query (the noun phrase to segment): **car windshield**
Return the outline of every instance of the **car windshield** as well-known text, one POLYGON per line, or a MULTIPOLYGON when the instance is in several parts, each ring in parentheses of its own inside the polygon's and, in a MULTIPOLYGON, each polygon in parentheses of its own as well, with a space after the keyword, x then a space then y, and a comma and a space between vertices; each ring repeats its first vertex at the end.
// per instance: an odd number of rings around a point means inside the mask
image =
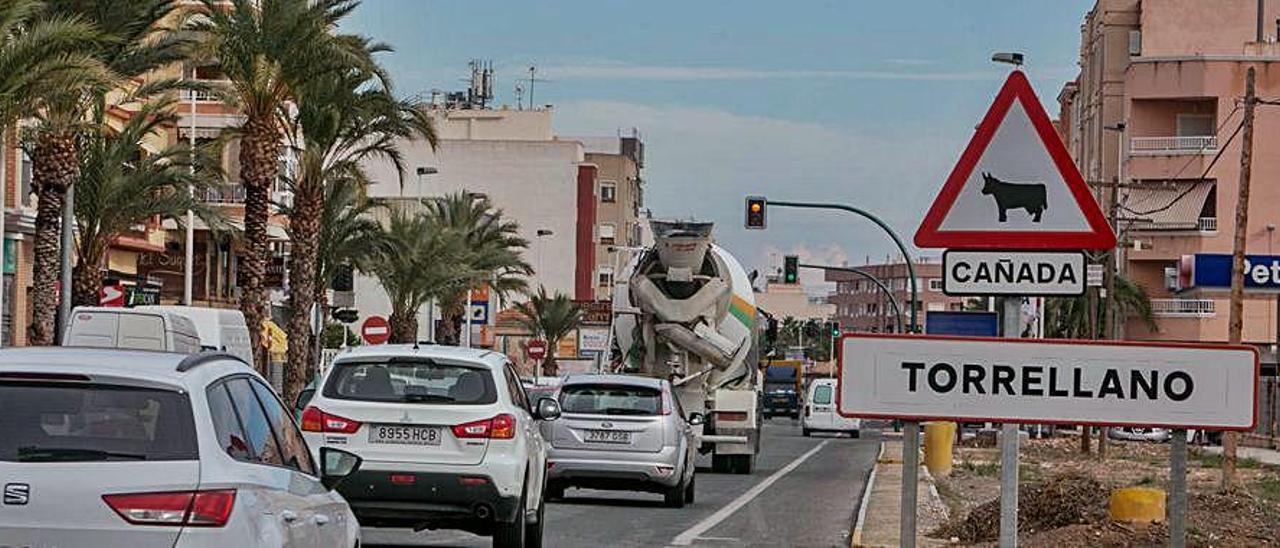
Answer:
POLYGON ((818 404, 831 404, 833 388, 829 385, 820 385, 815 388, 814 392, 813 403, 818 404))
POLYGON ((17 462, 55 462, 193 460, 198 456, 190 402, 186 394, 175 391, 114 385, 70 383, 3 382, 0 386, 0 461, 17 462))
POLYGON ((384 361, 367 361, 343 363, 336 365, 327 382, 323 393, 326 397, 339 399, 371 401, 465 405, 490 404, 497 401, 496 388, 490 372, 483 368, 424 359, 393 359, 384 361))
POLYGON ((636 386, 596 384, 567 385, 561 390, 560 401, 563 413, 622 415, 656 415, 662 412, 661 391, 655 388, 636 386))

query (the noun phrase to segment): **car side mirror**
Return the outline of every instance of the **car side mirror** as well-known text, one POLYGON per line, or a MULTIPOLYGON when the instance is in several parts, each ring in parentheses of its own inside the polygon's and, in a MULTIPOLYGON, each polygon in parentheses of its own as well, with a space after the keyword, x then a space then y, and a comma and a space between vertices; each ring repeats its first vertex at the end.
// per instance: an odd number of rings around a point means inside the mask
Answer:
POLYGON ((562 412, 559 403, 554 398, 544 397, 539 399, 536 408, 535 417, 540 420, 552 421, 560 418, 562 412))
POLYGON ((701 413, 694 412, 689 415, 687 419, 688 424, 696 426, 699 425, 703 425, 705 422, 705 416, 701 413))
POLYGON ((321 464, 321 482, 326 488, 331 490, 335 488, 345 479, 358 470, 362 462, 362 458, 350 452, 322 446, 319 453, 321 464))

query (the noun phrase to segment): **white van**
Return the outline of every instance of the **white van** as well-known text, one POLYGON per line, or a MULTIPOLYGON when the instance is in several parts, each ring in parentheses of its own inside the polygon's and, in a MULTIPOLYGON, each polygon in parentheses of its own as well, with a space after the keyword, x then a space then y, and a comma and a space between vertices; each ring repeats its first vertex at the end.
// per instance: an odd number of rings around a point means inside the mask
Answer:
POLYGON ((842 417, 837 411, 835 398, 837 387, 835 379, 828 378, 814 380, 808 390, 802 420, 802 431, 804 436, 809 436, 814 432, 831 432, 835 433, 846 432, 855 438, 860 437, 860 420, 842 417))
POLYGON ((247 363, 253 363, 253 355, 249 329, 243 315, 240 310, 202 307, 159 305, 136 306, 133 310, 164 312, 186 316, 194 323, 202 346, 206 349, 226 352, 240 358, 247 363))
POLYGON ((108 307, 77 307, 72 312, 62 346, 151 350, 193 354, 202 351, 200 338, 193 322, 185 316, 165 311, 155 311, 108 307))

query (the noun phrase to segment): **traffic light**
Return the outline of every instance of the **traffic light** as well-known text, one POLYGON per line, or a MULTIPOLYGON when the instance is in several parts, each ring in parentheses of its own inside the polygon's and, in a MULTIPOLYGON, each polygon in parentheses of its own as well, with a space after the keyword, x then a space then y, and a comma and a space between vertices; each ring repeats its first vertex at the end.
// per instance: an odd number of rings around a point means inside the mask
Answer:
POLYGON ((788 284, 795 284, 799 283, 798 272, 799 265, 798 260, 798 256, 792 255, 784 256, 784 262, 783 283, 788 284))
POLYGON ((745 226, 748 229, 766 229, 767 207, 767 200, 763 197, 746 197, 745 226))
POLYGON ((832 337, 839 337, 841 334, 840 323, 837 321, 831 321, 829 325, 830 325, 830 331, 832 337))
POLYGON ((348 292, 353 291, 354 275, 353 265, 348 264, 340 264, 335 267, 334 275, 330 287, 332 290, 340 292, 348 292))

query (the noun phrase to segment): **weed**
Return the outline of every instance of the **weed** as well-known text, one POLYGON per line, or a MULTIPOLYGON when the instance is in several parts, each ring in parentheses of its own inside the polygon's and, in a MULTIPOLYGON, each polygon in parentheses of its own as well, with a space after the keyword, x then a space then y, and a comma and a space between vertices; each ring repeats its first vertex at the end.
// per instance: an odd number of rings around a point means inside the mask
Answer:
POLYGON ((976 463, 966 460, 961 463, 960 468, 966 472, 982 477, 993 477, 999 475, 999 464, 992 462, 982 462, 976 463))
POLYGON ((1140 486, 1144 487, 1158 485, 1157 479, 1153 476, 1148 475, 1142 478, 1133 485, 1140 486))
MULTIPOLYGON (((1198 458, 1202 467, 1209 468, 1221 468, 1224 457, 1220 454, 1201 454, 1198 458)), ((1255 469, 1261 465, 1256 459, 1244 457, 1242 458, 1237 458, 1237 469, 1255 469)))
POLYGON ((1257 494, 1261 499, 1275 503, 1280 503, 1280 476, 1270 475, 1259 479, 1256 485, 1257 494))

